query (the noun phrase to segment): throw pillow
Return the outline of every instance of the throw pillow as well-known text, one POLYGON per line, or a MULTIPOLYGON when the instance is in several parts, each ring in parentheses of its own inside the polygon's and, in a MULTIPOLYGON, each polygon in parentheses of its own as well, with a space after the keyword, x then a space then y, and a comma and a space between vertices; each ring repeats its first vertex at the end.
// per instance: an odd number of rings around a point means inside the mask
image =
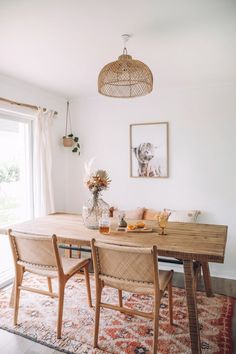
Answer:
POLYGON ((124 216, 128 219, 143 219, 144 208, 139 207, 133 210, 129 210, 125 211, 125 215, 127 216, 124 216))
POLYGON ((125 219, 134 219, 138 220, 143 219, 144 208, 139 207, 133 210, 124 210, 114 209, 113 213, 113 217, 117 219, 122 211, 125 213, 125 219))
POLYGON ((143 218, 145 220, 157 220, 158 216, 160 215, 161 211, 156 210, 152 209, 144 209, 143 218))

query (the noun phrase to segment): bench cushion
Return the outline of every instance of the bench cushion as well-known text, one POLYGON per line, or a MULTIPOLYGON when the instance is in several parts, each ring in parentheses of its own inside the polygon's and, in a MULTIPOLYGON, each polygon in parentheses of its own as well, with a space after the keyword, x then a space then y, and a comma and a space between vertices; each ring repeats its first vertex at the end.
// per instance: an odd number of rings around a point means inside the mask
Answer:
POLYGON ((148 209, 145 208, 144 210, 143 217, 144 220, 157 220, 157 219, 161 212, 160 210, 148 209))
POLYGON ((172 212, 171 213, 169 217, 169 221, 176 222, 184 222, 195 223, 200 213, 200 211, 198 210, 179 210, 167 209, 168 212, 172 212))

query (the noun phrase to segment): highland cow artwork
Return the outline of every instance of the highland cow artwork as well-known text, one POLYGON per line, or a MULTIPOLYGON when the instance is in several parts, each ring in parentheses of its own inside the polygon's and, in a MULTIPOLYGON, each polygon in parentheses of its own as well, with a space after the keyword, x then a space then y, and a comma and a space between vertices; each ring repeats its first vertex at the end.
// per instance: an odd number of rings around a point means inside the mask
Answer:
POLYGON ((134 124, 130 125, 130 177, 136 177, 159 178, 168 177, 168 122, 160 123, 154 123, 134 124))

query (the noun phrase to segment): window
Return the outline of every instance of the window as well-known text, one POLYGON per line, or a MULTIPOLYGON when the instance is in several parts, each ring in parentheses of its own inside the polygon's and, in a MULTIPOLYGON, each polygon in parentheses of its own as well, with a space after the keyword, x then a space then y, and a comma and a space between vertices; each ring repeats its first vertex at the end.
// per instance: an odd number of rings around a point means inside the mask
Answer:
MULTIPOLYGON (((32 121, 28 119, 4 115, 0 114, 0 228, 4 226, 12 224, 32 218, 33 214, 32 171, 32 121)), ((7 283, 13 276, 12 257, 7 237, 0 236, 0 287, 7 283)))

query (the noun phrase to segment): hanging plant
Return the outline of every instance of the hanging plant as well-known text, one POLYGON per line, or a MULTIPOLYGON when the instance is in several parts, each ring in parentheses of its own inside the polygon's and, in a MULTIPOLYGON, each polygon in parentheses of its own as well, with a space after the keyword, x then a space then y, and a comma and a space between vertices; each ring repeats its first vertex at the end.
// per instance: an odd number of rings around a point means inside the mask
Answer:
POLYGON ((63 137, 63 143, 64 147, 71 147, 73 153, 78 153, 80 156, 80 148, 79 139, 78 137, 73 135, 72 132, 71 116, 70 115, 69 101, 67 101, 66 121, 65 131, 65 135, 63 137), (70 131, 70 134, 68 134, 68 131, 70 131), (69 128, 68 126, 69 124, 69 128))

